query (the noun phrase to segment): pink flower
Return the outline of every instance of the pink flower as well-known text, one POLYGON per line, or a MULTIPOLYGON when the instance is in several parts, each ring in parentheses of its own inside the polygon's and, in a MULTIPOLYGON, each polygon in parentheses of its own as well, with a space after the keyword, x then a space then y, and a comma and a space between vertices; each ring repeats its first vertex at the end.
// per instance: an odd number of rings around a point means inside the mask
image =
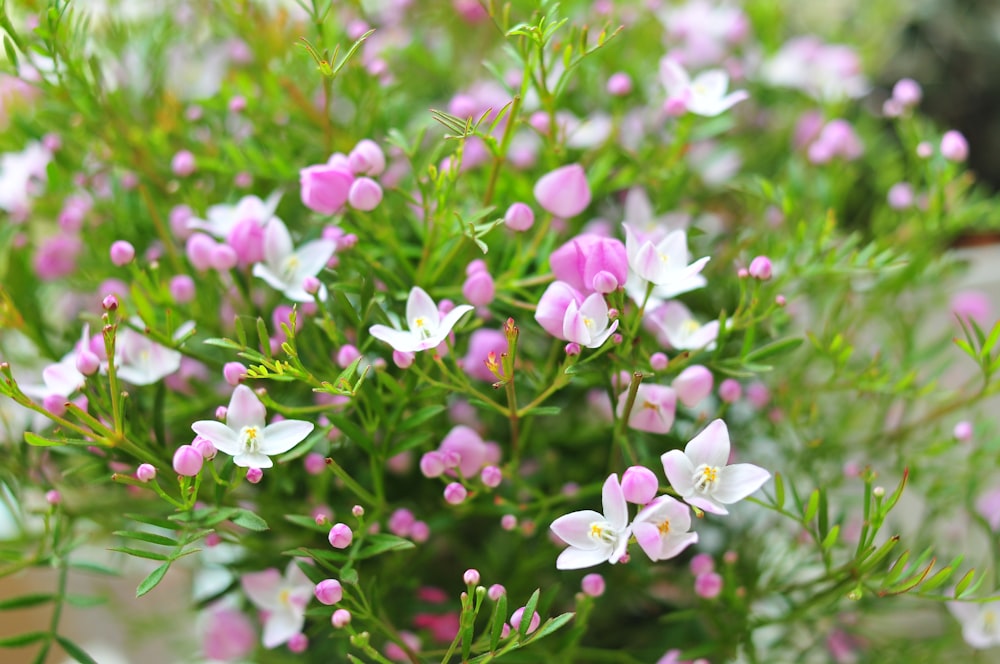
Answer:
MULTIPOLYGON (((672 388, 661 385, 644 383, 639 385, 633 407, 629 415, 628 426, 636 430, 663 434, 669 432, 673 426, 676 410, 677 394, 672 388)), ((628 396, 627 392, 623 392, 619 397, 617 413, 619 417, 623 415, 628 396)))
POLYGON ((465 304, 457 306, 442 317, 437 306, 428 294, 422 288, 414 287, 409 294, 406 310, 406 319, 408 330, 401 330, 382 325, 374 325, 368 330, 372 336, 391 345, 397 352, 416 352, 434 348, 442 343, 462 316, 474 308, 470 305, 465 304))
POLYGON ((968 142, 962 134, 955 130, 950 130, 944 134, 941 140, 940 147, 941 153, 947 160, 955 162, 963 162, 968 158, 969 150, 968 142))
POLYGON ((262 469, 274 466, 270 456, 287 452, 307 437, 314 428, 312 423, 298 420, 283 420, 269 425, 265 424, 265 407, 247 385, 239 385, 234 390, 227 411, 225 424, 212 420, 199 421, 192 424, 192 431, 209 440, 219 451, 233 456, 236 466, 262 469))
POLYGON ((698 533, 689 532, 691 524, 690 510, 687 506, 671 497, 664 495, 655 499, 638 513, 632 523, 631 528, 638 544, 652 561, 666 560, 675 557, 692 544, 698 542, 698 533))
POLYGON ((289 641, 293 637, 301 632, 305 621, 305 610, 313 594, 314 586, 299 568, 295 561, 291 561, 283 577, 275 567, 256 573, 244 574, 240 581, 245 594, 254 605, 267 614, 263 619, 264 627, 262 642, 265 648, 271 649, 289 641))
POLYGON ((606 293, 624 286, 628 276, 628 261, 625 247, 619 240, 592 234, 584 234, 574 238, 550 254, 550 264, 557 279, 570 285, 584 294, 599 292, 606 293))
POLYGON ((714 380, 711 371, 701 365, 693 365, 684 369, 673 381, 671 386, 676 391, 678 399, 688 408, 693 408, 705 398, 712 393, 714 380))
POLYGON ((482 328, 475 331, 470 335, 468 350, 462 362, 463 369, 470 376, 484 381, 495 382, 498 378, 486 367, 486 362, 491 352, 496 354, 499 363, 500 355, 508 350, 508 344, 503 333, 497 330, 482 328))
POLYGON ((202 651, 206 658, 219 661, 231 661, 242 660, 252 652, 257 637, 252 622, 244 613, 233 608, 219 606, 207 610, 202 641, 202 651))
POLYGON ((320 164, 306 167, 300 171, 300 193, 303 204, 308 208, 322 214, 331 215, 339 211, 348 200, 350 188, 355 178, 348 168, 342 165, 320 164))
POLYGON ((534 317, 541 327, 552 336, 563 340, 563 323, 570 305, 574 303, 578 306, 583 300, 583 295, 571 285, 561 281, 556 281, 549 285, 539 300, 534 317))
POLYGON ((618 563, 625 554, 631 531, 628 521, 628 510, 626 500, 616 474, 612 474, 605 481, 602 492, 603 514, 590 510, 577 511, 557 518, 550 527, 553 532, 569 545, 559 556, 556 562, 557 569, 564 570, 585 568, 607 561, 613 564, 618 563))
POLYGON ((555 216, 565 218, 576 216, 585 210, 591 201, 591 194, 583 168, 578 164, 571 164, 549 172, 538 180, 534 188, 534 194, 539 203, 546 211, 555 216))
POLYGON ((592 293, 579 305, 571 301, 564 315, 562 333, 561 338, 588 348, 598 348, 614 333, 619 324, 618 320, 610 321, 608 307, 603 295, 599 293, 592 293))
POLYGON ((751 464, 727 464, 730 454, 730 443, 728 430, 724 421, 716 419, 687 444, 684 451, 672 450, 660 456, 666 476, 675 491, 688 503, 707 512, 724 515, 729 513, 724 505, 735 503, 759 489, 770 477, 770 473, 764 469, 751 464))

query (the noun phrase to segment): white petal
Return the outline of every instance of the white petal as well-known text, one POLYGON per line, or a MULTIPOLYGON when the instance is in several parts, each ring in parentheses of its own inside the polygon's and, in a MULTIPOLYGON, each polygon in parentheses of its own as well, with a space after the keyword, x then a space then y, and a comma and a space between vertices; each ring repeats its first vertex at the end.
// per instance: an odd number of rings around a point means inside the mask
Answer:
POLYGON ((611 474, 604 483, 602 490, 602 503, 605 517, 615 530, 621 532, 628 523, 628 507, 617 474, 611 474))
POLYGON ((234 464, 239 467, 255 468, 260 469, 271 468, 274 462, 266 455, 257 452, 255 453, 242 453, 234 456, 234 464))
POLYGON ((590 536, 591 524, 605 521, 605 517, 596 511, 590 510, 582 510, 564 515, 558 518, 550 525, 550 529, 567 544, 579 549, 589 549, 594 548, 598 545, 590 536))
POLYGON ((450 311, 445 316, 440 322, 438 329, 438 333, 444 332, 444 336, 447 336, 462 317, 467 313, 473 310, 473 306, 466 304, 456 306, 450 311))
POLYGON ((436 305, 428 293, 419 287, 413 287, 408 297, 406 309, 406 318, 409 329, 414 332, 418 327, 415 322, 418 318, 423 320, 423 325, 433 331, 437 330, 441 317, 436 305))
POLYGON ((314 425, 309 422, 297 420, 284 420, 269 425, 261 432, 262 439, 259 445, 259 452, 266 455, 274 455, 286 452, 301 442, 312 432, 314 425))
POLYGON ((704 464, 716 467, 721 467, 727 464, 730 452, 730 441, 727 427, 724 421, 717 418, 685 446, 685 453, 694 467, 704 464))
POLYGON ((227 410, 226 423, 228 427, 237 432, 241 431, 243 427, 251 427, 264 428, 266 412, 264 405, 248 386, 241 384, 236 387, 231 397, 227 410))
POLYGON ((241 578, 241 583, 244 593, 256 607, 266 610, 276 610, 279 606, 279 595, 283 577, 277 568, 270 568, 263 571, 243 574, 241 578))
POLYGON ((283 610, 276 610, 270 614, 265 625, 262 640, 264 647, 270 649, 285 643, 301 631, 304 624, 304 615, 283 608, 283 610))
POLYGON ((235 456, 243 451, 243 447, 240 443, 238 434, 226 425, 216 421, 210 420, 194 422, 191 427, 196 434, 210 441, 217 450, 231 456, 235 456))
POLYGON ((683 497, 691 495, 694 489, 693 478, 695 467, 682 450, 671 450, 661 455, 661 459, 667 479, 676 492, 683 497))
POLYGON ((266 265, 262 263, 258 263, 253 266, 252 274, 262 279, 266 282, 273 288, 280 291, 283 291, 290 286, 285 280, 274 272, 266 265))
POLYGON ((265 228, 264 249, 265 263, 272 269, 279 267, 294 251, 293 243, 287 228, 284 223, 275 218, 270 221, 265 228))
POLYGON ((295 272, 298 281, 302 281, 305 277, 317 275, 324 267, 336 250, 336 244, 330 240, 315 240, 299 247, 295 252, 300 264, 295 272))
POLYGON ((718 485, 712 495, 714 499, 723 504, 730 504, 738 501, 757 491, 770 477, 770 473, 766 470, 753 464, 742 463, 729 465, 721 469, 718 485))
POLYGON ((557 569, 564 570, 568 570, 579 569, 593 566, 608 561, 611 552, 609 548, 605 547, 588 550, 584 550, 573 547, 569 547, 562 552, 557 559, 556 564, 557 569))
POLYGON ((389 344, 397 351, 406 352, 415 352, 421 350, 418 336, 411 333, 399 330, 383 325, 374 325, 369 328, 369 334, 379 340, 389 344))

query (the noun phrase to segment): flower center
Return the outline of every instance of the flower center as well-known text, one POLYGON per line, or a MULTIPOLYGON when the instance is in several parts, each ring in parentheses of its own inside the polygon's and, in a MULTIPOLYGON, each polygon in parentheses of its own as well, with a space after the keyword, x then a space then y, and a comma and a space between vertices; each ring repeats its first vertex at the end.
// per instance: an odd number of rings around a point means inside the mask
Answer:
POLYGON ((700 329, 700 326, 696 320, 692 319, 687 319, 682 325, 682 329, 684 333, 688 335, 692 335, 700 329))
POLYGON ((998 616, 997 611, 992 608, 983 608, 980 612, 979 618, 983 632, 995 638, 1000 636, 1000 616, 998 616))
POLYGON ((644 401, 642 404, 642 408, 656 411, 660 410, 658 404, 653 403, 649 401, 644 401))
POLYGON ((657 526, 658 530, 661 536, 666 536, 670 531, 670 520, 665 520, 657 526))
POLYGON ((421 339, 426 339, 432 336, 432 333, 429 326, 429 321, 424 317, 418 317, 413 320, 411 327, 411 331, 417 332, 421 339))
POLYGON ((594 323, 593 319, 585 316, 583 318, 584 325, 588 328, 592 328, 594 327, 594 323))
POLYGON ((657 251, 657 254, 661 262, 665 264, 669 263, 669 256, 663 252, 657 251))
POLYGON ((293 254, 285 259, 282 268, 282 276, 289 282, 293 281, 296 274, 300 266, 300 261, 298 256, 293 254))
POLYGON ((595 540, 602 543, 612 545, 617 542, 619 535, 615 529, 611 527, 611 525, 606 522, 595 522, 590 525, 590 537, 595 540))
POLYGON ((713 493, 719 481, 720 468, 716 466, 710 466, 707 464, 701 464, 695 470, 692 480, 696 491, 703 493, 713 493))
POLYGON ((253 454, 259 451, 259 432, 257 427, 247 426, 242 429, 240 433, 240 440, 246 452, 253 454))

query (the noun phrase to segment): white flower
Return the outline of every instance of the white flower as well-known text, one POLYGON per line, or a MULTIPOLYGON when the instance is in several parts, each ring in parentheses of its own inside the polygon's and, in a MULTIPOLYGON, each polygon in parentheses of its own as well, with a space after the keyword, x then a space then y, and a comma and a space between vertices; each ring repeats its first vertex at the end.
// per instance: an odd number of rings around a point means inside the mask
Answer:
POLYGON ((603 514, 590 510, 577 511, 560 517, 551 524, 550 529, 569 545, 559 556, 556 562, 557 569, 563 570, 578 569, 593 566, 605 561, 615 564, 624 556, 631 532, 628 522, 627 503, 617 475, 612 473, 605 481, 602 492, 603 514))
POLYGON ((670 496, 665 495, 656 498, 645 506, 636 516, 631 527, 638 544, 652 561, 666 560, 677 556, 690 545, 698 542, 698 533, 689 532, 691 525, 690 508, 670 496))
POLYGON ((47 178, 47 167, 52 158, 51 153, 40 143, 35 142, 27 145, 23 151, 0 154, 0 208, 10 213, 23 214, 30 209, 32 197, 38 193, 47 178))
POLYGON ((297 420, 286 420, 266 425, 265 420, 266 411, 264 406, 249 387, 240 384, 234 390, 227 411, 225 424, 210 419, 193 423, 191 428, 197 434, 210 441, 218 451, 233 456, 236 466, 262 469, 273 467, 273 461, 268 457, 286 452, 306 438, 314 428, 313 423, 297 420))
POLYGON ((218 238, 224 239, 228 238, 230 234, 240 222, 251 220, 263 227, 273 218, 281 197, 281 191, 276 191, 271 194, 265 202, 256 196, 245 196, 236 205, 218 204, 209 207, 206 214, 207 220, 192 218, 187 223, 188 228, 203 230, 218 238))
POLYGON ((986 649, 1000 645, 1000 601, 994 601, 983 603, 955 602, 947 602, 948 609, 962 625, 962 634, 965 641, 972 647, 976 649, 986 649))
MULTIPOLYGON (((118 330, 116 338, 115 363, 117 376, 123 380, 139 386, 152 384, 177 371, 181 366, 182 354, 178 351, 164 346, 155 342, 147 336, 128 328, 118 330)), ((173 335, 175 340, 184 336, 194 327, 194 323, 189 321, 178 328, 173 335)), ((141 320, 137 324, 142 325, 141 320)))
POLYGON ((462 316, 474 308, 470 305, 458 305, 442 317, 433 299, 421 288, 413 287, 408 297, 406 309, 406 319, 408 330, 401 330, 382 325, 374 325, 368 330, 372 336, 391 345, 396 350, 402 352, 416 352, 434 348, 442 343, 462 316))
POLYGON ((678 350, 686 350, 713 349, 719 332, 719 321, 715 320, 703 325, 699 323, 683 303, 673 300, 665 303, 647 312, 644 321, 645 325, 655 333, 659 342, 678 350))
POLYGON ((684 501, 707 512, 718 514, 729 514, 724 505, 737 502, 759 489, 770 477, 770 472, 753 464, 727 464, 730 454, 730 439, 725 422, 717 418, 685 446, 684 451, 672 450, 661 456, 665 474, 672 487, 684 501))
POLYGON ((707 117, 713 117, 721 114, 739 102, 749 98, 749 94, 742 89, 726 95, 729 82, 728 75, 722 69, 714 69, 700 73, 692 80, 685 69, 672 58, 662 58, 660 65, 661 79, 667 91, 669 99, 681 100, 688 111, 694 114, 707 117))
POLYGON ((241 583, 245 594, 254 605, 266 613, 262 642, 265 648, 272 649, 286 642, 301 632, 305 621, 305 611, 313 593, 314 585, 299 568, 294 559, 288 566, 283 578, 278 569, 272 568, 254 573, 244 574, 241 583))
POLYGON ((609 311, 603 295, 599 293, 592 293, 578 306, 575 301, 569 302, 563 321, 563 338, 589 348, 598 348, 614 333, 619 324, 619 320, 609 321, 609 311))
POLYGON ((686 232, 682 229, 675 230, 669 233, 655 244, 648 240, 640 240, 628 223, 622 223, 626 236, 626 254, 631 272, 639 281, 633 280, 633 298, 635 290, 641 289, 640 301, 645 295, 645 281, 659 287, 653 291, 656 297, 666 299, 704 286, 707 282, 700 274, 711 257, 703 257, 689 264, 689 254, 687 246, 686 232))
MULTIPOLYGON (((323 268, 334 253, 337 245, 331 240, 322 239, 309 242, 295 250, 288 230, 282 221, 274 216, 267 224, 265 229, 264 262, 253 265, 253 274, 263 279, 274 288, 284 293, 286 297, 297 302, 313 301, 313 296, 305 290, 303 282, 306 277, 315 277, 323 268)), ((326 286, 321 284, 318 294, 320 299, 326 299, 326 286)))

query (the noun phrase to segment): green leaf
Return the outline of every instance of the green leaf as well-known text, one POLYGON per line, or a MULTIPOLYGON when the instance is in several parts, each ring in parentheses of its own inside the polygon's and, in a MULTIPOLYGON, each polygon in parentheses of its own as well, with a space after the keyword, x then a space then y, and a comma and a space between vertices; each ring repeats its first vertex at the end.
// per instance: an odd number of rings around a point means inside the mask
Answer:
POLYGON ((231 519, 235 524, 251 530, 259 532, 269 530, 269 527, 264 519, 253 512, 245 509, 240 509, 231 519))
POLYGON ((129 539, 133 539, 153 544, 175 547, 180 543, 172 538, 152 533, 137 531, 126 531, 114 531, 113 534, 129 539))
POLYGON ((211 338, 203 341, 204 344, 239 351, 244 349, 244 346, 232 340, 224 338, 211 338))
POLYGON ((0 648, 15 648, 27 646, 38 642, 44 640, 49 636, 47 632, 42 632, 31 632, 15 636, 0 639, 0 648))
POLYGON ((85 446, 94 445, 93 441, 87 441, 80 439, 69 439, 53 440, 41 437, 31 432, 24 432, 24 441, 33 446, 45 447, 71 445, 85 446))
POLYGON ((18 64, 18 57, 13 43, 7 35, 4 35, 4 49, 9 60, 13 67, 16 69, 18 64))
POLYGON ((415 544, 409 540, 389 534, 375 534, 368 537, 365 545, 355 558, 360 559, 369 558, 390 551, 400 551, 415 548, 415 544))
POLYGON ((445 406, 440 404, 436 404, 425 407, 410 415, 405 417, 405 420, 399 428, 400 431, 405 431, 419 426, 445 410, 445 406))
POLYGON ((558 415, 562 412, 562 407, 550 406, 545 407, 536 407, 525 413, 523 415, 542 416, 549 416, 558 415))
POLYGON ((822 542, 822 547, 828 550, 832 548, 836 542, 839 535, 840 527, 839 525, 834 525, 825 536, 822 542))
POLYGON ((774 504, 779 508, 783 508, 785 501, 785 491, 783 479, 779 472, 775 472, 774 476, 775 494, 774 504))
POLYGON ((79 646, 63 636, 57 635, 56 639, 65 652, 75 660, 81 664, 98 664, 98 662, 94 659, 79 646))
POLYGON ((141 597, 148 593, 160 583, 166 574, 173 561, 168 561, 155 569, 141 581, 136 590, 136 598, 141 597))
POLYGON ((503 626, 506 620, 506 611, 507 601, 506 594, 502 594, 496 604, 492 618, 491 624, 490 641, 490 651, 496 651, 502 636, 503 626))
POLYGON ((112 547, 108 550, 124 553, 136 557, 160 561, 165 561, 169 560, 169 556, 159 553, 152 552, 126 547, 112 547))
POLYGON ((325 534, 330 530, 331 527, 317 524, 315 518, 302 515, 287 514, 283 516, 287 521, 313 531, 325 534))
POLYGON ((803 515, 803 522, 809 522, 814 518, 819 508, 820 498, 820 489, 814 489, 810 496, 803 515))
POLYGON ((90 596, 83 595, 67 594, 65 597, 65 601, 72 606, 80 608, 87 608, 104 604, 108 601, 106 597, 90 596))
POLYGON ((975 577, 975 569, 970 569, 956 585, 954 591, 954 597, 957 599, 961 598, 969 588, 975 577))
POLYGON ((52 601, 56 596, 50 593, 33 593, 0 601, 0 611, 18 609, 36 606, 52 601))
POLYGON ((536 589, 530 597, 524 608, 522 618, 518 627, 518 632, 519 640, 523 640, 526 636, 540 597, 540 589, 536 589))
POLYGON ((784 354, 792 351, 796 349, 803 343, 804 339, 800 337, 792 337, 775 341, 759 348, 747 354, 744 358, 746 363, 752 363, 778 355, 784 354))
POLYGON ((67 566, 80 571, 87 572, 109 576, 120 576, 120 571, 119 570, 95 563, 84 561, 70 561, 67 566))
POLYGON ((531 635, 530 641, 533 642, 551 634, 561 628, 577 615, 573 612, 568 612, 548 620, 542 624, 538 630, 531 635))
POLYGON ((345 584, 350 585, 357 586, 359 581, 359 577, 356 569, 352 567, 346 567, 341 570, 340 581, 345 584))

